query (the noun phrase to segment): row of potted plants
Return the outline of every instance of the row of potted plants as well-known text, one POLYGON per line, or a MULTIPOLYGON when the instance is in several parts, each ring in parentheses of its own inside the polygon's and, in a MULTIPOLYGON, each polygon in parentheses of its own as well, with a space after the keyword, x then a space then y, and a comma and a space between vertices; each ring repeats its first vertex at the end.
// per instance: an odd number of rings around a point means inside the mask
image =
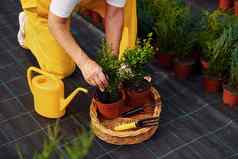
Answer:
POLYGON ((108 77, 109 86, 103 92, 98 89, 96 91, 94 98, 95 103, 99 111, 104 117, 108 119, 112 119, 117 117, 125 110, 125 105, 133 107, 143 106, 151 97, 150 89, 151 85, 149 81, 144 79, 144 77, 149 75, 148 71, 146 71, 145 65, 151 61, 154 55, 154 50, 150 43, 152 39, 151 34, 148 37, 148 38, 138 42, 136 48, 130 48, 126 50, 123 57, 119 60, 114 56, 112 54, 110 47, 104 42, 99 53, 99 57, 97 59, 98 64, 102 67, 105 73, 108 77))
POLYGON ((204 10, 197 14, 192 14, 190 7, 180 0, 154 0, 151 4, 152 13, 154 21, 154 25, 153 29, 155 34, 154 42, 158 52, 157 54, 158 62, 160 66, 169 68, 173 67, 175 74, 178 79, 187 79, 191 74, 196 63, 200 60, 204 75, 202 80, 204 87, 207 92, 215 92, 220 91, 224 83, 224 103, 231 105, 238 104, 238 100, 236 99, 237 102, 229 103, 225 100, 225 95, 231 86, 234 94, 235 85, 238 86, 238 82, 234 80, 236 75, 234 69, 236 61, 233 61, 237 51, 237 40, 238 36, 237 32, 238 28, 238 17, 220 10, 215 10, 211 12, 204 10))

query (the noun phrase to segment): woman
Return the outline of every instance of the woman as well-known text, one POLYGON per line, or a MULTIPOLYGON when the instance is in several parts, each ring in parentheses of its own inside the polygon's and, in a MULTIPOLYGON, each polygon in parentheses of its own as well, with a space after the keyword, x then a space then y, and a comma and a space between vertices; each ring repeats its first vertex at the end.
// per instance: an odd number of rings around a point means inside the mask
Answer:
POLYGON ((30 49, 31 51, 37 59, 41 69, 54 74, 62 78, 63 78, 71 74, 77 66, 81 71, 85 80, 90 84, 95 86, 96 85, 103 90, 108 84, 105 75, 104 75, 101 67, 91 59, 86 54, 75 41, 69 29, 70 23, 70 18, 73 12, 82 7, 98 12, 103 17, 105 17, 105 25, 106 39, 108 43, 112 48, 114 55, 117 56, 127 47, 133 47, 136 39, 136 0, 112 0, 21 0, 22 7, 24 11, 19 14, 19 19, 20 27, 18 35, 18 39, 19 43, 22 47, 30 49))

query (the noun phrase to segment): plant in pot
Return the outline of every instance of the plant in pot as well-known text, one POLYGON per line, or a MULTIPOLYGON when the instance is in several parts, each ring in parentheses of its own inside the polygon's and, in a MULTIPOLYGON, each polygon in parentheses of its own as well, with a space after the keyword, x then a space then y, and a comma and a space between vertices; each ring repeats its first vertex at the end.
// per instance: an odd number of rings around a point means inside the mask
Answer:
POLYGON ((210 42, 220 37, 223 32, 224 28, 231 23, 230 16, 230 15, 226 13, 219 10, 215 10, 211 12, 204 10, 202 12, 202 16, 200 22, 201 29, 198 34, 198 42, 201 48, 202 48, 202 52, 200 60, 201 66, 204 71, 208 68, 208 62, 213 56, 209 50, 208 49, 209 46, 208 46, 210 42))
POLYGON ((163 67, 170 67, 172 64, 173 59, 174 55, 174 45, 175 43, 174 36, 176 32, 176 28, 181 15, 181 13, 180 15, 181 9, 180 5, 178 5, 178 1, 174 0, 155 0, 151 2, 152 14, 154 18, 154 24, 153 29, 155 34, 156 40, 156 47, 158 51, 156 55, 158 60, 159 65, 163 67))
POLYGON ((184 7, 182 11, 183 16, 180 18, 179 23, 176 28, 176 33, 174 36, 176 42, 174 46, 175 47, 176 57, 174 61, 174 68, 175 74, 177 78, 182 80, 187 79, 192 72, 195 61, 193 57, 193 53, 192 51, 194 47, 197 40, 197 33, 192 29, 194 29, 192 24, 193 18, 191 15, 191 11, 189 7, 184 7))
POLYGON ((213 41, 208 44, 208 50, 212 56, 210 60, 209 58, 208 64, 208 68, 205 72, 205 74, 203 78, 203 83, 204 87, 207 92, 218 92, 221 88, 224 79, 228 76, 230 75, 226 74, 229 72, 230 66, 230 61, 233 43, 234 43, 233 35, 233 31, 232 27, 229 27, 224 29, 224 31, 221 36, 217 39, 213 41))
POLYGON ((233 106, 238 105, 238 47, 236 47, 232 52, 231 64, 230 73, 230 78, 228 82, 223 88, 223 100, 224 104, 226 104, 230 106, 233 106))
POLYGON ((127 101, 130 106, 143 106, 150 99, 151 95, 150 89, 151 87, 151 83, 144 78, 149 75, 145 69, 145 65, 149 63, 152 59, 155 53, 153 47, 151 46, 152 34, 149 34, 148 38, 143 40, 144 41, 138 41, 137 46, 134 48, 130 48, 125 51, 124 55, 121 60, 122 62, 122 66, 119 71, 120 77, 120 78, 123 82, 123 86, 127 95, 127 101))
POLYGON ((118 72, 120 65, 119 61, 117 57, 113 56, 111 48, 105 43, 104 41, 100 50, 99 55, 97 59, 97 63, 101 66, 104 72, 107 76, 109 85, 108 86, 103 92, 96 88, 96 92, 94 96, 94 100, 97 107, 102 116, 108 119, 112 119, 117 117, 120 115, 121 107, 123 107, 123 94, 119 88, 119 85, 120 81, 118 72))

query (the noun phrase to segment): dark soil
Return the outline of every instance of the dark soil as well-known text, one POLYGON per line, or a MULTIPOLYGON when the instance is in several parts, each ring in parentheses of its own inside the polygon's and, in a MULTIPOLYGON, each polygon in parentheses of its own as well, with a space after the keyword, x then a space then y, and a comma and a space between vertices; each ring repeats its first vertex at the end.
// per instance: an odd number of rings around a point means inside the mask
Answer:
POLYGON ((124 82, 124 85, 126 88, 127 89, 130 91, 134 91, 139 93, 144 91, 150 88, 151 86, 151 84, 146 80, 140 80, 136 81, 128 81, 124 82))
POLYGON ((122 94, 119 90, 117 93, 113 94, 113 95, 108 92, 102 92, 98 89, 97 88, 94 96, 94 98, 102 103, 107 104, 115 103, 116 102, 120 100, 121 98, 122 100, 122 94))

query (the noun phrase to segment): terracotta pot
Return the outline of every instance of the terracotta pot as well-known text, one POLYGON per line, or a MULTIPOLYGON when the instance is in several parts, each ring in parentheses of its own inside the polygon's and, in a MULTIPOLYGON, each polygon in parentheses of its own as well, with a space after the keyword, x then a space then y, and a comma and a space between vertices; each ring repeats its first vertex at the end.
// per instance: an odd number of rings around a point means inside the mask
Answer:
POLYGON ((193 69, 194 61, 192 60, 181 61, 178 59, 175 60, 174 70, 176 77, 177 78, 181 80, 185 80, 186 79, 190 76, 193 71, 193 69))
POLYGON ((124 103, 123 99, 121 99, 116 102, 108 104, 103 103, 99 101, 95 98, 94 99, 95 103, 98 109, 98 110, 103 117, 107 119, 113 119, 119 116, 120 116, 121 111, 124 104, 124 103))
POLYGON ((206 61, 206 60, 201 58, 200 61, 202 69, 203 70, 207 70, 208 68, 208 61, 206 61))
POLYGON ((206 76, 204 76, 203 79, 203 86, 206 92, 213 93, 219 92, 221 90, 222 86, 222 81, 221 79, 213 78, 206 76))
POLYGON ((232 0, 219 0, 219 8, 223 10, 227 10, 231 8, 233 4, 231 3, 233 3, 232 0))
POLYGON ((234 3, 234 12, 237 17, 238 15, 238 1, 235 0, 234 3))
POLYGON ((98 25, 101 21, 101 19, 100 15, 96 12, 92 12, 91 14, 92 22, 94 25, 98 25))
POLYGON ((146 89, 146 90, 142 92, 138 92, 131 90, 127 90, 126 92, 127 96, 126 101, 129 106, 132 107, 144 106, 151 98, 151 94, 150 87, 146 89))
POLYGON ((172 64, 174 57, 174 53, 170 52, 172 53, 157 53, 157 58, 158 62, 161 67, 167 67, 167 68, 172 66, 172 64))
POLYGON ((230 87, 226 85, 226 86, 223 87, 223 100, 224 104, 229 105, 227 106, 233 107, 237 105, 238 105, 238 89, 234 90, 236 89, 233 89, 230 87))

